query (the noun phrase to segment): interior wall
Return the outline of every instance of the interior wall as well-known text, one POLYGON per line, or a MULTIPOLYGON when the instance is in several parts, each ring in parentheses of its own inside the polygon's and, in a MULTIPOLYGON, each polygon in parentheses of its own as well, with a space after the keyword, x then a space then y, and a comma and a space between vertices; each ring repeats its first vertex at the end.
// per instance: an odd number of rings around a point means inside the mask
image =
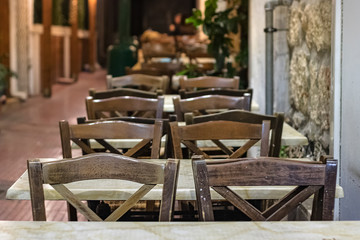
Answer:
POLYGON ((360 192, 360 149, 358 145, 360 133, 360 110, 359 105, 360 99, 359 88, 360 90, 359 71, 360 47, 360 35, 359 26, 360 16, 358 11, 360 8, 360 1, 342 1, 343 8, 342 47, 342 51, 341 87, 341 101, 340 105, 341 121, 341 139, 339 143, 340 151, 340 184, 344 190, 345 197, 340 200, 340 220, 360 220, 360 210, 359 206, 360 192))
POLYGON ((260 109, 260 113, 265 113, 265 35, 263 30, 265 27, 265 14, 264 7, 266 0, 258 0, 256 1, 250 1, 249 4, 249 86, 254 89, 253 96, 253 100, 259 104, 260 109))
MULTIPOLYGON (((265 25, 265 13, 264 4, 270 0, 258 0, 254 1, 249 1, 249 84, 254 90, 254 94, 253 99, 260 105, 260 113, 265 113, 265 72, 266 68, 265 63, 265 35, 264 31, 265 25)), ((289 93, 288 89, 289 75, 289 49, 287 43, 288 15, 288 8, 280 6, 276 8, 274 12, 274 27, 280 30, 274 33, 274 103, 273 107, 274 112, 287 112, 289 109, 289 93)))

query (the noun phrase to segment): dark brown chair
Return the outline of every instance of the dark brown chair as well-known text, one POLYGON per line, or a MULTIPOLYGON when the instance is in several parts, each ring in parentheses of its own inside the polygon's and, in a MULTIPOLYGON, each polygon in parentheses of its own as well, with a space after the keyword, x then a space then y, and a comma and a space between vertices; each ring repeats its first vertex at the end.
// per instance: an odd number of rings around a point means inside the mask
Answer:
POLYGON ((265 120, 270 120, 271 137, 269 153, 269 156, 274 157, 279 157, 281 147, 281 143, 282 133, 284 121, 284 113, 275 113, 273 116, 269 115, 263 115, 241 110, 231 110, 228 111, 200 116, 196 116, 188 115, 186 120, 190 123, 201 123, 211 121, 216 121, 220 120, 229 121, 234 121, 247 123, 260 124, 265 120))
POLYGON ((128 96, 146 98, 151 98, 155 99, 163 95, 163 91, 159 89, 155 92, 145 91, 136 89, 126 88, 121 88, 111 89, 100 91, 94 90, 96 89, 91 88, 90 90, 89 88, 89 96, 93 97, 93 99, 103 99, 115 97, 128 96))
POLYGON ((125 67, 125 69, 126 75, 137 74, 142 74, 154 76, 160 76, 165 75, 159 70, 150 68, 148 69, 141 69, 143 68, 138 69, 134 69, 129 67, 125 67))
POLYGON ((143 42, 142 44, 142 48, 144 60, 145 62, 149 62, 152 58, 167 58, 176 59, 180 56, 179 55, 176 50, 175 42, 172 38, 168 38, 172 40, 168 41, 157 41, 155 40, 147 42, 143 42))
POLYGON ((180 78, 180 89, 183 89, 187 91, 192 91, 202 89, 215 88, 234 89, 238 89, 239 87, 239 77, 229 78, 218 77, 210 76, 201 76, 203 77, 191 78, 186 78, 184 77, 180 78))
MULTIPOLYGON (((229 158, 238 158, 242 156, 253 146, 259 141, 261 142, 260 152, 260 156, 267 156, 269 151, 269 135, 270 121, 265 121, 261 124, 254 124, 226 121, 210 121, 212 122, 207 122, 183 126, 179 126, 178 122, 171 122, 170 126, 173 144, 174 158, 183 159, 183 155, 181 145, 182 144, 193 153, 196 155, 201 155, 207 158, 212 158, 212 156, 208 155, 205 150, 197 146, 196 141, 203 140, 211 140, 222 152, 221 158, 224 154, 229 158), (227 145, 220 140, 245 140, 244 144, 235 150, 226 146, 227 145)), ((213 158, 219 157, 217 155, 213 158)))
MULTIPOLYGON (((149 158, 156 159, 160 158, 161 146, 161 139, 163 135, 163 121, 154 119, 142 119, 128 117, 120 118, 105 120, 89 120, 87 121, 83 118, 78 118, 78 125, 71 125, 66 121, 59 122, 63 156, 65 158, 71 158, 73 150, 71 146, 72 143, 77 145, 82 151, 83 155, 99 152, 109 152, 137 158, 149 158), (127 146, 125 142, 129 142, 129 139, 137 139, 132 145, 127 146), (116 140, 121 140, 123 141, 116 145, 116 140)), ((77 220, 76 211, 69 205, 69 218, 72 220, 77 220)), ((89 201, 88 203, 91 208, 95 210, 100 201, 89 201)), ((168 150, 170 142, 165 146, 168 150)))
POLYGON ((141 74, 131 74, 133 75, 128 75, 117 77, 112 77, 112 75, 107 75, 106 80, 107 78, 107 88, 110 89, 116 88, 131 87, 136 88, 142 90, 152 91, 155 92, 159 89, 163 91, 164 93, 169 87, 169 80, 168 76, 165 75, 161 76, 156 76, 141 74))
POLYGON ((185 121, 185 113, 193 113, 196 115, 203 115, 216 112, 223 111, 231 109, 240 109, 249 111, 251 106, 250 103, 250 96, 246 95, 242 97, 238 97, 217 95, 204 95, 206 96, 197 97, 186 99, 181 99, 178 97, 173 98, 174 109, 177 116, 178 121, 185 121))
POLYGON ((71 125, 66 121, 60 121, 59 123, 63 157, 66 158, 72 158, 72 153, 71 142, 72 142, 79 146, 85 155, 86 154, 94 153, 97 151, 106 151, 127 156, 134 157, 142 156, 143 153, 151 151, 151 156, 149 158, 158 159, 160 155, 160 151, 162 132, 162 121, 157 121, 153 124, 144 124, 121 121, 102 121, 71 125), (131 148, 119 148, 110 144, 108 139, 137 139, 142 140, 131 148), (100 147, 91 146, 89 142, 92 138, 100 147))
POLYGON ((170 77, 174 74, 180 71, 184 68, 184 65, 180 62, 147 62, 143 63, 142 62, 141 69, 144 70, 156 70, 160 72, 165 75, 169 76, 170 77))
POLYGON ((250 104, 251 104, 253 92, 253 89, 249 88, 250 89, 229 89, 213 88, 209 88, 211 89, 206 89, 194 91, 186 91, 183 89, 179 89, 179 94, 181 99, 185 99, 203 96, 206 95, 218 95, 231 96, 238 97, 245 96, 247 93, 250 97, 250 104))
MULTIPOLYGON (((154 125, 157 121, 161 121, 163 126, 162 136, 166 136, 165 144, 164 149, 164 153, 163 157, 168 158, 173 156, 172 149, 173 148, 172 143, 170 131, 170 127, 169 123, 171 122, 175 122, 177 120, 175 115, 170 115, 168 119, 143 118, 141 117, 117 117, 105 119, 90 120, 86 120, 86 117, 81 117, 77 118, 77 122, 78 124, 89 123, 94 123, 100 121, 122 121, 135 123, 146 124, 150 124, 154 125)), ((162 154, 160 154, 160 158, 162 158, 162 154)))
POLYGON ((80 157, 48 162, 41 162, 37 159, 28 161, 28 168, 33 219, 35 221, 46 221, 45 201, 43 184, 49 184, 69 203, 81 213, 90 221, 102 221, 103 219, 96 214, 88 207, 82 201, 87 199, 81 199, 73 193, 64 184, 85 180, 102 179, 115 179, 133 181, 144 185, 118 208, 114 211, 103 221, 116 221, 130 209, 144 196, 153 188, 158 184, 163 184, 163 188, 159 219, 161 221, 172 221, 179 165, 179 160, 169 159, 165 165, 147 162, 116 154, 104 153, 96 153, 80 157))
POLYGON ((281 220, 285 217, 296 207, 315 193, 312 210, 311 220, 333 220, 337 167, 337 160, 326 159, 322 162, 304 162, 278 158, 268 158, 268 157, 248 159, 224 159, 217 161, 205 161, 201 156, 197 156, 192 159, 196 195, 199 211, 199 217, 201 221, 214 221, 214 215, 210 192, 211 188, 231 203, 252 220, 257 221, 277 221, 281 220), (262 212, 256 208, 229 188, 229 186, 296 186, 291 192, 278 201, 273 205, 262 212))
POLYGON ((94 99, 90 96, 86 98, 86 107, 87 111, 88 119, 96 119, 113 117, 124 116, 132 116, 147 117, 162 118, 164 102, 164 97, 159 95, 157 99, 155 99, 134 97, 130 96, 116 97, 104 99, 94 99))

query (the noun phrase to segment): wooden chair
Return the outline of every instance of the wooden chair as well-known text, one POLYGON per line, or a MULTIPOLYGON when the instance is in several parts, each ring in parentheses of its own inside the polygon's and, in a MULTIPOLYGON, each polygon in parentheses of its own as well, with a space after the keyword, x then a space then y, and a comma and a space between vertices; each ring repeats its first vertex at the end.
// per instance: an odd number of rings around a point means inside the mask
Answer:
POLYGON ((281 147, 281 143, 282 133, 284 121, 284 113, 275 113, 273 116, 269 115, 263 115, 241 110, 231 110, 228 111, 200 116, 193 116, 191 115, 187 116, 187 121, 190 123, 201 123, 211 121, 216 121, 220 120, 229 121, 234 121, 247 123, 260 124, 265 120, 270 120, 271 137, 269 153, 269 156, 274 157, 279 157, 281 147))
MULTIPOLYGON (((86 120, 86 117, 81 117, 77 118, 77 123, 79 124, 90 123, 94 123, 100 121, 122 121, 134 123, 146 124, 150 124, 154 125, 157 121, 161 121, 162 123, 162 137, 166 136, 164 151, 164 158, 168 158, 173 156, 172 147, 173 149, 172 142, 170 131, 170 127, 169 122, 174 122, 178 119, 176 119, 176 115, 170 115, 169 118, 165 119, 166 118, 160 119, 153 118, 131 117, 126 116, 124 117, 117 117, 99 120, 100 119, 92 120, 86 120)), ((162 155, 160 154, 159 158, 162 158, 162 155)))
MULTIPOLYGON (((82 151, 83 155, 99 152, 109 152, 137 158, 146 158, 159 159, 161 154, 161 139, 164 134, 163 120, 140 118, 122 117, 124 118, 117 118, 98 120, 87 120, 84 118, 77 118, 78 124, 76 125, 71 125, 66 121, 59 122, 63 156, 63 158, 72 158, 72 149, 71 144, 72 142, 78 146, 82 151), (127 139, 136 139, 140 141, 134 146, 126 146, 127 139), (124 141, 117 146, 108 140, 122 140, 124 141), (97 143, 91 143, 91 140, 97 143)), ((70 206, 68 206, 69 216, 70 220, 77 220, 76 211, 70 206)), ((94 211, 100 202, 98 201, 89 201, 88 204, 94 211)), ((146 205, 149 210, 155 203, 154 202, 148 203, 146 205)), ((169 144, 171 144, 171 139, 170 142, 164 146, 167 148, 165 150, 169 149, 169 144)), ((168 123, 167 123, 166 126, 168 130, 168 123)))
POLYGON ((241 97, 246 95, 246 94, 250 96, 250 106, 251 104, 253 92, 253 89, 249 88, 250 89, 226 89, 216 88, 212 88, 210 89, 206 89, 194 91, 186 91, 185 89, 181 89, 179 90, 179 94, 181 99, 185 99, 203 96, 206 95, 221 95, 228 96, 241 97))
POLYGON ((86 154, 94 153, 97 151, 105 151, 131 157, 139 157, 144 152, 152 151, 150 158, 154 159, 158 159, 160 155, 160 151, 162 132, 162 121, 155 121, 155 124, 145 124, 120 121, 102 121, 71 125, 65 120, 59 122, 61 140, 63 156, 65 158, 72 158, 72 153, 71 142, 72 142, 79 146, 85 155, 86 154), (133 147, 125 150, 112 146, 107 140, 110 139, 139 139, 141 141, 133 147), (102 147, 97 150, 96 148, 91 146, 89 142, 92 138, 94 140, 102 147))
POLYGON ((196 195, 199 211, 199 217, 201 221, 214 221, 214 216, 210 192, 210 187, 216 192, 222 196, 252 220, 257 221, 277 221, 281 220, 285 217, 296 207, 315 193, 312 211, 311 220, 333 220, 333 215, 335 194, 337 167, 337 161, 332 159, 323 159, 323 162, 304 162, 278 158, 268 158, 268 157, 248 159, 224 159, 217 161, 205 161, 201 156, 197 156, 192 159, 196 195), (286 195, 264 211, 260 211, 243 198, 230 189, 228 186, 296 186, 293 191, 286 195))
POLYGON ((126 88, 122 88, 110 89, 102 91, 96 91, 96 90, 92 88, 90 89, 89 90, 89 96, 93 97, 93 99, 103 99, 115 97, 125 96, 129 96, 145 98, 151 98, 155 99, 163 95, 163 91, 159 89, 154 92, 140 90, 136 89, 126 88))
POLYGON ((222 111, 232 109, 240 109, 249 111, 251 106, 250 103, 250 96, 246 95, 242 97, 238 97, 217 95, 207 95, 205 96, 197 97, 186 99, 181 99, 178 97, 173 98, 174 109, 177 116, 178 121, 185 121, 185 114, 193 112, 195 114, 199 115, 209 114, 212 110, 212 114, 217 111, 222 111))
POLYGON ((201 140, 210 140, 229 158, 237 158, 242 156, 253 146, 259 141, 261 142, 260 152, 260 156, 267 156, 269 151, 269 135, 270 121, 265 121, 261 124, 254 124, 226 121, 210 121, 212 122, 207 122, 183 126, 179 126, 178 122, 171 122, 170 126, 173 144, 174 158, 183 159, 183 155, 181 145, 182 144, 196 155, 201 155, 207 158, 213 158, 202 149, 196 145, 196 141, 201 140), (246 142, 235 151, 225 145, 221 140, 228 140, 233 139, 239 140, 242 139, 246 142))
POLYGON ((174 74, 180 71, 184 68, 184 65, 180 62, 144 62, 143 64, 142 62, 141 69, 144 70, 153 70, 160 71, 161 73, 170 77, 174 74))
POLYGON ((210 76, 201 76, 203 77, 191 78, 188 79, 184 77, 180 79, 180 89, 184 89, 187 91, 192 91, 201 89, 214 88, 236 89, 240 88, 239 87, 239 77, 229 78, 218 77, 210 76))
POLYGON ((148 71, 159 72, 163 75, 167 75, 169 79, 169 87, 166 93, 175 93, 173 89, 174 88, 173 83, 173 78, 172 80, 173 75, 174 75, 184 69, 184 66, 182 62, 143 62, 141 66, 141 71, 148 71))
POLYGON ((125 69, 126 75, 137 74, 142 74, 154 76, 161 76, 165 74, 161 71, 157 69, 150 68, 146 69, 141 68, 139 69, 134 69, 129 67, 125 67, 125 69))
POLYGON ((167 58, 176 59, 180 56, 179 55, 176 50, 176 48, 174 40, 172 38, 172 41, 162 42, 164 41, 153 41, 142 43, 142 48, 144 60, 145 62, 149 62, 152 58, 167 58))
POLYGON ((28 168, 33 219, 35 221, 46 221, 45 202, 43 184, 49 184, 69 203, 85 216, 89 221, 102 221, 104 220, 82 202, 83 200, 70 191, 64 184, 85 180, 100 179, 117 179, 130 181, 139 183, 144 185, 109 216, 103 221, 116 221, 130 209, 144 196, 153 188, 158 184, 163 184, 162 197, 159 219, 161 221, 171 221, 173 213, 179 165, 179 160, 169 159, 165 165, 147 162, 116 154, 100 153, 87 155, 80 157, 48 162, 41 162, 37 159, 28 161, 28 168))
POLYGON ((130 96, 116 97, 104 99, 94 99, 90 96, 86 98, 86 107, 87 111, 88 119, 96 119, 113 117, 122 116, 132 116, 149 117, 162 118, 164 102, 164 97, 159 95, 157 99, 155 99, 134 97, 130 96))
POLYGON ((128 75, 117 77, 112 77, 112 75, 107 75, 106 80, 107 78, 107 88, 110 89, 114 88, 131 87, 136 88, 142 90, 152 91, 154 92, 159 89, 163 91, 164 92, 166 92, 169 87, 169 80, 168 76, 165 75, 161 76, 156 76, 141 74, 131 74, 133 75, 128 75))

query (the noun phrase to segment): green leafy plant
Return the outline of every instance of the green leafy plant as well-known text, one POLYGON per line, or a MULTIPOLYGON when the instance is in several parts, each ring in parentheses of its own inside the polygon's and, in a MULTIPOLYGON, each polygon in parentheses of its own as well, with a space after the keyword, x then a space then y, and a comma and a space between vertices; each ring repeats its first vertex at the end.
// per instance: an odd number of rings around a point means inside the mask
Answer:
POLYGON ((231 33, 238 33, 238 28, 239 16, 234 16, 232 17, 230 13, 236 8, 234 7, 228 8, 223 11, 217 11, 218 4, 218 0, 206 0, 205 4, 205 8, 204 19, 201 12, 198 8, 193 10, 193 15, 186 19, 186 23, 192 23, 196 28, 202 25, 203 31, 208 37, 211 43, 208 46, 208 53, 214 57, 216 60, 215 72, 220 72, 224 69, 225 65, 225 60, 230 54, 230 49, 232 46, 232 42, 228 35, 231 33))
POLYGON ((184 75, 188 77, 188 78, 192 78, 199 77, 203 75, 199 68, 196 64, 185 64, 185 69, 181 71, 176 74, 178 76, 182 76, 184 75))
POLYGON ((5 94, 5 92, 8 86, 7 82, 7 78, 12 76, 16 76, 16 73, 13 72, 7 67, 3 64, 2 63, 3 59, 7 56, 2 55, 4 56, 0 56, 0 97, 5 94))
POLYGON ((288 151, 289 151, 288 146, 282 146, 280 150, 279 157, 282 158, 289 158, 288 151))
POLYGON ((241 41, 240 50, 236 57, 235 56, 235 60, 241 68, 247 68, 248 66, 248 22, 249 0, 242 0, 241 3, 240 7, 238 8, 238 12, 239 22, 241 30, 241 41))

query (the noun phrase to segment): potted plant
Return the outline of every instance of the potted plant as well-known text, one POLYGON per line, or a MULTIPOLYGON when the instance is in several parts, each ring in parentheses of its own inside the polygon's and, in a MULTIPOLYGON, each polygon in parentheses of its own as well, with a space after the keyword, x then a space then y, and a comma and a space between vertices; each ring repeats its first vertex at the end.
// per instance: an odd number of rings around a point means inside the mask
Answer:
POLYGON ((239 23, 241 31, 241 39, 240 50, 238 54, 237 54, 235 58, 235 62, 236 62, 238 67, 237 74, 240 78, 240 88, 244 88, 244 89, 248 87, 248 49, 249 46, 248 41, 248 37, 249 31, 248 26, 249 4, 249 0, 242 0, 240 6, 238 10, 239 23))
POLYGON ((199 69, 198 65, 190 63, 189 64, 185 64, 185 68, 181 71, 177 73, 176 72, 176 76, 187 76, 187 78, 192 78, 199 77, 204 75, 200 69, 199 69))
POLYGON ((234 72, 230 64, 225 64, 225 60, 230 54, 230 49, 232 46, 232 42, 229 36, 230 33, 238 33, 239 16, 232 16, 231 12, 238 9, 238 5, 234 5, 235 7, 226 8, 224 9, 218 8, 218 3, 221 1, 215 0, 206 0, 205 5, 205 10, 204 17, 199 9, 194 9, 192 16, 186 19, 186 23, 192 23, 196 28, 202 25, 203 31, 208 37, 210 41, 207 49, 209 54, 213 56, 216 61, 215 70, 215 74, 221 75, 224 69, 228 67, 227 72, 234 72))
POLYGON ((12 76, 16 76, 16 74, 3 64, 2 63, 2 62, 5 57, 6 56, 0 56, 0 104, 3 104, 6 100, 6 90, 8 86, 7 82, 7 78, 12 76))

